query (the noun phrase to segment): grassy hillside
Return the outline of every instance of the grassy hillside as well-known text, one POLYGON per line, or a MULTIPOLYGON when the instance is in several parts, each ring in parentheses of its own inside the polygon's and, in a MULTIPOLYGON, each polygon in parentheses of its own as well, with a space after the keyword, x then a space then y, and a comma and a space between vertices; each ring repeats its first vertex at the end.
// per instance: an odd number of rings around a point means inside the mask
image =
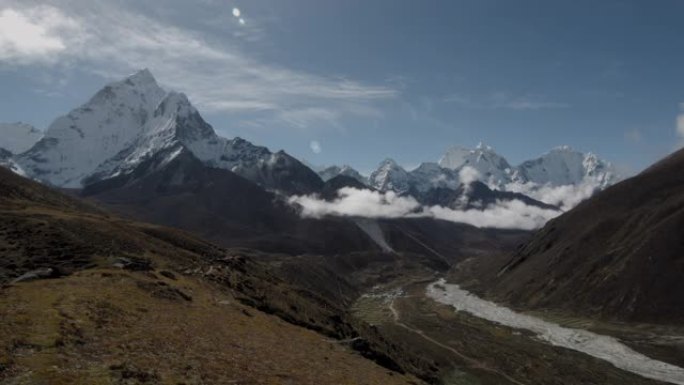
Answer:
POLYGON ((20 177, 0 168, 0 352, 0 383, 15 384, 182 384, 236 383, 249 384, 351 384, 361 383, 406 384, 419 382, 402 374, 402 368, 380 351, 392 349, 380 337, 360 338, 356 327, 345 321, 343 310, 315 294, 292 285, 275 276, 268 267, 242 254, 218 247, 177 230, 122 219, 20 177), (362 354, 384 364, 383 368, 362 354))

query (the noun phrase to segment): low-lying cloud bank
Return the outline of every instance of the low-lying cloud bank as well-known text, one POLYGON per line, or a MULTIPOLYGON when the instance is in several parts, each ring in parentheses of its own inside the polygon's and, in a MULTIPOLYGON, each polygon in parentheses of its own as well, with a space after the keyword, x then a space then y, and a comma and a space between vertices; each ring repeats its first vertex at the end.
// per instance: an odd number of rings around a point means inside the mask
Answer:
POLYGON ((400 196, 393 192, 384 193, 346 187, 338 190, 338 197, 331 201, 326 201, 315 195, 293 196, 288 199, 289 203, 300 208, 302 217, 318 218, 329 216, 342 216, 372 218, 399 218, 426 217, 468 224, 483 228, 515 229, 532 230, 542 227, 547 221, 559 215, 561 211, 544 209, 527 205, 523 202, 518 200, 498 202, 483 209, 456 210, 439 206, 423 206, 413 198, 400 196))
POLYGON ((600 188, 600 182, 590 179, 588 179, 577 185, 567 185, 557 186, 543 185, 541 186, 533 183, 519 184, 513 183, 506 186, 505 190, 524 194, 536 200, 559 207, 562 211, 567 211, 573 208, 596 193, 600 188))

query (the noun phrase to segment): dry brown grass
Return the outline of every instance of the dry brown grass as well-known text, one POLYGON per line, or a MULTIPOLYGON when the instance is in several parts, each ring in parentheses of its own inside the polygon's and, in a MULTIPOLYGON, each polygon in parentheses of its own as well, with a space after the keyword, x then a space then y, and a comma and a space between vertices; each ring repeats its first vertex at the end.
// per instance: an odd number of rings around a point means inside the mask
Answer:
POLYGON ((409 384, 418 382, 409 377, 390 372, 353 352, 343 344, 329 341, 317 333, 289 324, 275 317, 242 305, 227 292, 214 285, 188 277, 167 278, 157 273, 137 273, 113 269, 93 269, 79 272, 66 278, 21 283, 0 291, 0 383, 5 384, 278 384, 409 384))

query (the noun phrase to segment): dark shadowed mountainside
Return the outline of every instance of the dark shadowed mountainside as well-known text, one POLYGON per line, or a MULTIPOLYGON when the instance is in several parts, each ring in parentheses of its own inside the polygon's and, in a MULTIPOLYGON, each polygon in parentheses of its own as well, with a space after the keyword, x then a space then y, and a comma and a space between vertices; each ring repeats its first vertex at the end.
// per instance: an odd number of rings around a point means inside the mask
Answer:
POLYGON ((489 276, 480 288, 491 296, 528 308, 551 308, 564 309, 583 314, 598 315, 608 318, 666 323, 682 323, 684 317, 684 250, 684 151, 679 151, 640 174, 600 193, 569 212, 551 221, 505 263, 489 266, 489 276))

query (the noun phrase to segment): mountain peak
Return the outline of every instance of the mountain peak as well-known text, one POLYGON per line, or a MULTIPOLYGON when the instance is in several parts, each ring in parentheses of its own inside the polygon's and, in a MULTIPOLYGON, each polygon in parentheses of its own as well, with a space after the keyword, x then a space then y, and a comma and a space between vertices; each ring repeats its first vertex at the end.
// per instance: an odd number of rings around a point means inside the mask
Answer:
POLYGON ((148 122, 152 119, 159 104, 168 94, 156 82, 149 70, 142 70, 120 81, 109 83, 99 91, 86 103, 54 121, 45 132, 45 136, 28 151, 17 159, 24 169, 36 178, 57 186, 75 188, 80 187, 83 179, 97 169, 103 162, 117 154, 143 133, 148 122))
POLYGON ((584 153, 575 150, 569 146, 561 146, 555 148, 538 158, 524 162, 518 168, 517 178, 524 183, 531 182, 541 185, 561 186, 566 185, 577 185, 588 181, 587 178, 591 178, 590 182, 604 188, 616 182, 621 179, 612 165, 592 153, 584 153))
POLYGON ((400 193, 404 193, 408 191, 409 187, 409 175, 397 162, 390 158, 386 158, 370 176, 370 181, 371 187, 381 191, 394 191, 400 193))
POLYGON ((439 165, 444 168, 457 171, 462 169, 467 166, 476 170, 487 184, 491 187, 499 187, 507 183, 511 179, 512 168, 505 158, 495 152, 492 147, 481 143, 473 150, 461 147, 454 147, 447 151, 443 157, 439 160, 439 165))
POLYGON ((365 185, 369 183, 367 178, 359 173, 359 172, 349 165, 345 165, 339 166, 335 165, 328 167, 318 172, 319 176, 326 182, 338 176, 343 176, 352 178, 365 185))
POLYGON ((479 142, 475 149, 475 150, 479 151, 488 152, 494 152, 494 151, 493 147, 490 146, 483 143, 484 142, 479 142))
POLYGON ((149 69, 145 68, 130 75, 124 79, 124 82, 128 82, 141 85, 147 84, 151 84, 158 85, 155 78, 149 69))
POLYGON ((379 168, 388 167, 400 167, 399 165, 394 159, 390 158, 386 158, 379 164, 379 168))

